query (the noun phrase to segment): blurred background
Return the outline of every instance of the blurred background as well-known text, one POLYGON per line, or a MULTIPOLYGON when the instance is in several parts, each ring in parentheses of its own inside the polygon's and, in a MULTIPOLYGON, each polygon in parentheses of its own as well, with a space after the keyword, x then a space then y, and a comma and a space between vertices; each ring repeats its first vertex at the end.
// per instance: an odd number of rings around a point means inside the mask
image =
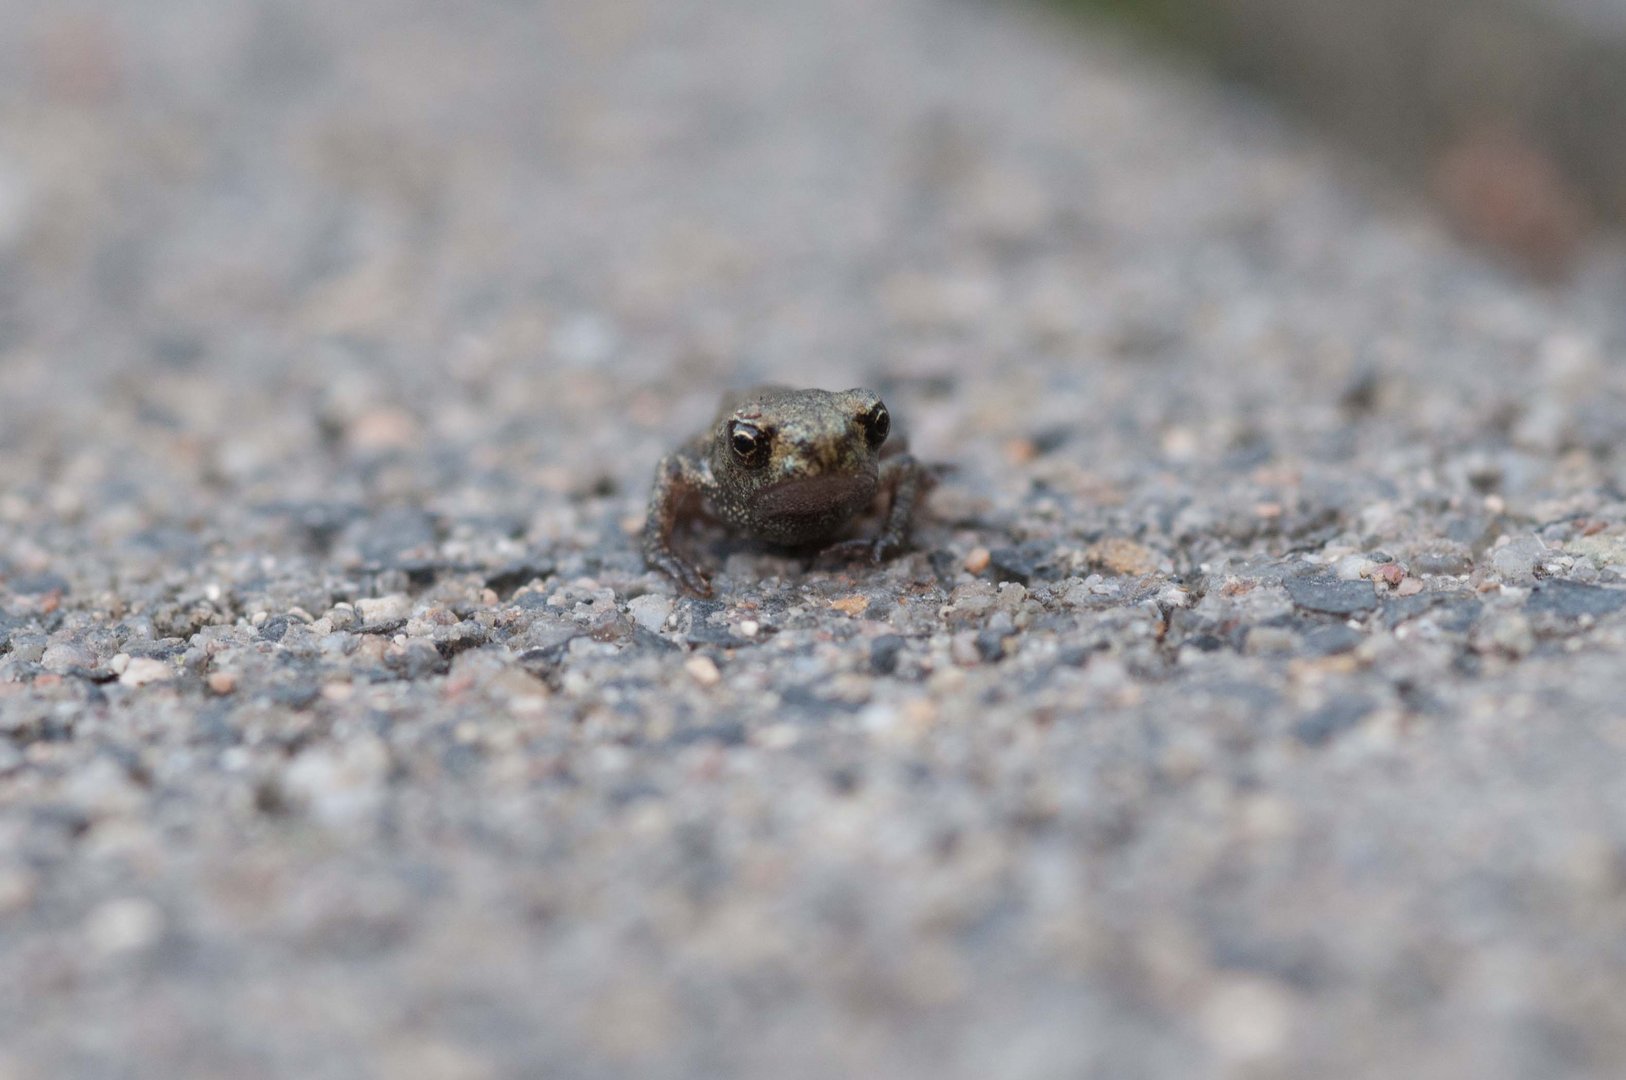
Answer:
POLYGON ((1064 6, 1114 18, 1149 41, 1174 48, 1218 73, 1266 89, 1319 130, 1328 131, 1432 195, 1465 237, 1499 251, 1536 274, 1559 274, 1570 267, 1589 228, 1626 223, 1626 77, 1626 4, 1618 0, 1456 0, 1440 3, 1380 0, 1355 5, 1326 0, 1061 0, 1064 6))

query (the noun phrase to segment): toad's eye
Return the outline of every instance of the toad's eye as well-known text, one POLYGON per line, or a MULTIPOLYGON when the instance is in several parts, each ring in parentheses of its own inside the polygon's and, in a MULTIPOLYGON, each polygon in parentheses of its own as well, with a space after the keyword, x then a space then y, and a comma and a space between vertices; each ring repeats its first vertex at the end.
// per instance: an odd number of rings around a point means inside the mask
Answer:
POLYGON ((884 404, 878 402, 860 418, 869 445, 873 448, 878 447, 886 441, 890 431, 890 416, 884 404))
POLYGON ((769 454, 770 439, 768 433, 751 424, 735 420, 730 426, 729 436, 730 446, 736 461, 749 468, 756 468, 766 464, 769 454))

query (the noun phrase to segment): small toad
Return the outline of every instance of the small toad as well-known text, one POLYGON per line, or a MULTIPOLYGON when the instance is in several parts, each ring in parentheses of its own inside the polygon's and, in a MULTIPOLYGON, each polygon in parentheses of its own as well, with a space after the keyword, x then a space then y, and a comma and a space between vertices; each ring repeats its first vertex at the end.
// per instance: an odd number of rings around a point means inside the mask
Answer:
POLYGON ((659 462, 650 498, 642 548, 647 565, 672 577, 685 590, 701 596, 712 595, 708 578, 696 565, 673 550, 672 537, 679 524, 699 513, 748 536, 782 547, 806 548, 825 544, 880 497, 888 500, 882 527, 877 537, 847 540, 827 549, 838 554, 864 556, 878 562, 902 547, 914 512, 930 484, 930 475, 897 440, 888 445, 892 419, 876 393, 861 388, 839 392, 771 386, 726 396, 713 426, 659 462))

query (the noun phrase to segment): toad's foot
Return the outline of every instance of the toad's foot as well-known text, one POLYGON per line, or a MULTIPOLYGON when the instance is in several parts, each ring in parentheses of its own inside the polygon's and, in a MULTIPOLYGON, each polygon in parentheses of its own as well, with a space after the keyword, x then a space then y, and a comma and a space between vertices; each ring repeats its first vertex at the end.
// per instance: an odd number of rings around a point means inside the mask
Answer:
POLYGON ((883 462, 880 473, 881 496, 889 503, 880 534, 873 538, 856 538, 838 542, 822 551, 820 556, 853 561, 865 560, 878 564, 905 547, 913 516, 921 500, 932 484, 934 477, 910 455, 902 453, 883 462))
POLYGON ((672 539, 680 522, 691 516, 704 482, 702 469, 691 457, 682 453, 667 455, 658 465, 649 503, 643 542, 643 555, 647 566, 672 578, 682 590, 701 597, 711 597, 713 589, 706 575, 693 563, 677 554, 672 545, 672 539))
POLYGON ((835 543, 819 552, 818 561, 836 561, 881 563, 899 547, 897 542, 884 536, 877 538, 854 538, 835 543))
POLYGON ((647 565, 671 578, 683 591, 702 598, 710 598, 714 591, 706 574, 693 563, 686 560, 668 548, 646 549, 644 555, 647 565))

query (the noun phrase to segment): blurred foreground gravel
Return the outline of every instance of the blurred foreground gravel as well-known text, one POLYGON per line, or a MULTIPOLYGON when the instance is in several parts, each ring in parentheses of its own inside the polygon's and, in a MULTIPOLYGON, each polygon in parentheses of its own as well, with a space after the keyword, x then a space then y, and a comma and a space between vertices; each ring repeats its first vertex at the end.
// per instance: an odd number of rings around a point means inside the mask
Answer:
POLYGON ((1620 1077, 1626 1051, 1626 259, 1601 249, 1570 285, 1539 291, 1456 249, 1433 222, 1261 107, 1016 7, 937 0, 604 0, 534 4, 416 0, 3 0, 0 43, 0 1078, 787 1078, 1620 1077), (684 600, 641 566, 634 541, 654 460, 707 419, 722 388, 767 380, 881 389, 922 457, 953 464, 911 553, 881 568, 831 569, 698 535, 720 599, 684 600))

